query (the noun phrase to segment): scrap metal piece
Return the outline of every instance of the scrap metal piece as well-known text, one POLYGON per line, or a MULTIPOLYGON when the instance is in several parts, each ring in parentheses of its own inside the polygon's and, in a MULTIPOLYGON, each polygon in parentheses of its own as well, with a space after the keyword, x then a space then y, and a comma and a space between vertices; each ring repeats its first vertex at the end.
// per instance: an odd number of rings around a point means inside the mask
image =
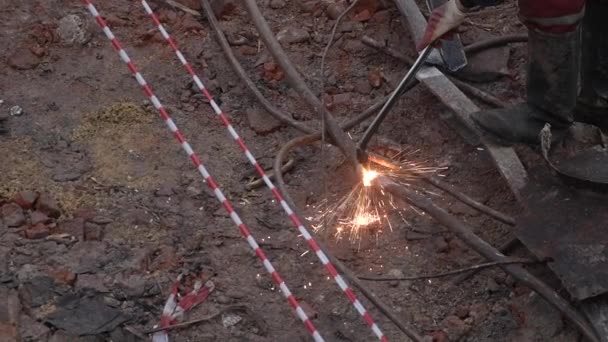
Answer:
MULTIPOLYGON (((439 49, 443 58, 444 66, 451 72, 455 72, 463 68, 467 65, 467 58, 459 34, 454 34, 448 39, 441 39, 441 46, 439 49)), ((427 4, 430 11, 442 5, 448 1, 446 0, 427 0, 427 4)))
POLYGON ((524 245, 538 257, 552 260, 548 264, 574 299, 582 300, 597 296, 608 292, 608 235, 605 231, 605 224, 608 220, 608 196, 569 187, 556 181, 548 171, 537 172, 534 178, 526 187, 523 193, 525 209, 524 215, 518 220, 516 235, 524 245))
POLYGON ((589 149, 580 152, 571 157, 563 157, 555 160, 554 164, 561 174, 582 185, 586 185, 593 189, 606 192, 608 189, 608 170, 605 165, 608 165, 608 155, 607 151, 601 151, 594 149, 589 149))

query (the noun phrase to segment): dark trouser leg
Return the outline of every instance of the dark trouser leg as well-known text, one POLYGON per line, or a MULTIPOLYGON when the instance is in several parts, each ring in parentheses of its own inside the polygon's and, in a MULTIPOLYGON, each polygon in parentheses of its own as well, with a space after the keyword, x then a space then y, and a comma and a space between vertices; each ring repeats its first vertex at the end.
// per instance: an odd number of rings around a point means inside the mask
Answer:
POLYGON ((580 31, 579 22, 582 16, 584 5, 584 0, 551 0, 547 1, 531 0, 519 0, 520 15, 529 30, 527 81, 527 102, 509 108, 477 112, 473 114, 473 119, 483 130, 503 143, 523 143, 536 144, 540 142, 538 135, 545 123, 551 124, 555 136, 559 136, 560 131, 564 132, 571 124, 578 91, 578 83, 580 44, 580 31))
POLYGON ((575 120, 596 125, 608 133, 608 1, 604 0, 589 0, 583 22, 582 29, 581 90, 575 115, 575 120))

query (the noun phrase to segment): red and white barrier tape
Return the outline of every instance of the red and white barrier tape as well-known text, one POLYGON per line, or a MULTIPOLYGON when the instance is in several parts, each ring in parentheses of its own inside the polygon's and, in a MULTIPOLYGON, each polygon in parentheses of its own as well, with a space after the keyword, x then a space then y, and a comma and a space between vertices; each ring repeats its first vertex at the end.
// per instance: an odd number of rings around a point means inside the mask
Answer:
MULTIPOLYGON (((213 282, 207 281, 203 287, 201 279, 196 281, 192 291, 185 296, 179 298, 179 286, 184 274, 180 274, 172 286, 170 294, 164 306, 160 322, 160 327, 165 328, 174 324, 188 311, 205 300, 215 288, 213 282)), ((155 332, 152 338, 152 342, 168 342, 169 340, 168 334, 166 330, 155 332)))
POLYGON ((319 342, 324 340, 299 304, 296 299, 257 243, 247 227, 242 221, 240 217, 234 210, 231 204, 225 197, 223 193, 184 137, 178 129, 166 110, 145 80, 118 41, 106 23, 90 0, 82 0, 118 53, 123 62, 125 62, 127 66, 154 106, 159 112, 169 129, 175 136, 178 141, 208 185, 213 191, 217 198, 224 207, 247 241, 285 297, 312 336, 314 340, 319 342))
POLYGON ((219 118, 226 127, 230 135, 238 145, 244 153, 247 159, 254 167, 266 185, 272 192, 278 202, 313 250, 321 262, 326 268, 339 287, 346 295, 367 324, 369 325, 375 335, 382 341, 389 341, 383 333, 373 319, 370 314, 356 297, 353 291, 347 284, 343 278, 337 271, 329 259, 316 242, 297 216, 290 207, 248 148, 241 137, 237 133, 227 117, 219 107, 210 94, 202 82, 177 46, 175 40, 170 36, 149 5, 146 0, 141 0, 142 5, 154 22, 164 38, 174 51, 178 58, 192 78, 194 82, 207 99, 210 105, 219 118))

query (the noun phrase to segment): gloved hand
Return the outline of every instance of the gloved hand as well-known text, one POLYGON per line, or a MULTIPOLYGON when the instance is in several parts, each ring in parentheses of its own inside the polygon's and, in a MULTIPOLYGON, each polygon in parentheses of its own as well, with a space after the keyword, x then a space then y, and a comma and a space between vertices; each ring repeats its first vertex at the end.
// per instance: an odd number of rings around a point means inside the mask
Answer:
POLYGON ((462 4, 461 0, 449 0, 449 1, 433 10, 431 14, 424 34, 422 38, 418 43, 416 48, 419 52, 450 31, 456 28, 464 21, 467 8, 462 4))

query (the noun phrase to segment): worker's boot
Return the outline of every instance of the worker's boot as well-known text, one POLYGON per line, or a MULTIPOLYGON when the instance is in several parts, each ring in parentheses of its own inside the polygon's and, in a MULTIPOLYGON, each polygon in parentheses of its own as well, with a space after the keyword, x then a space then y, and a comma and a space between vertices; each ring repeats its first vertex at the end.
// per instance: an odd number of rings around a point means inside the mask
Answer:
POLYGON ((583 20, 582 31, 581 84, 581 90, 575 112, 575 121, 583 122, 594 125, 602 129, 604 133, 608 133, 608 1, 604 0, 592 0, 587 2, 587 9, 583 20))
POLYGON ((473 120, 492 138, 503 144, 521 143, 540 144, 539 133, 546 123, 551 124, 552 136, 556 140, 563 136, 573 121, 573 111, 576 104, 578 85, 580 34, 580 28, 576 27, 572 32, 554 33, 543 32, 534 28, 529 28, 527 79, 527 102, 507 108, 476 112, 472 116, 473 120))

